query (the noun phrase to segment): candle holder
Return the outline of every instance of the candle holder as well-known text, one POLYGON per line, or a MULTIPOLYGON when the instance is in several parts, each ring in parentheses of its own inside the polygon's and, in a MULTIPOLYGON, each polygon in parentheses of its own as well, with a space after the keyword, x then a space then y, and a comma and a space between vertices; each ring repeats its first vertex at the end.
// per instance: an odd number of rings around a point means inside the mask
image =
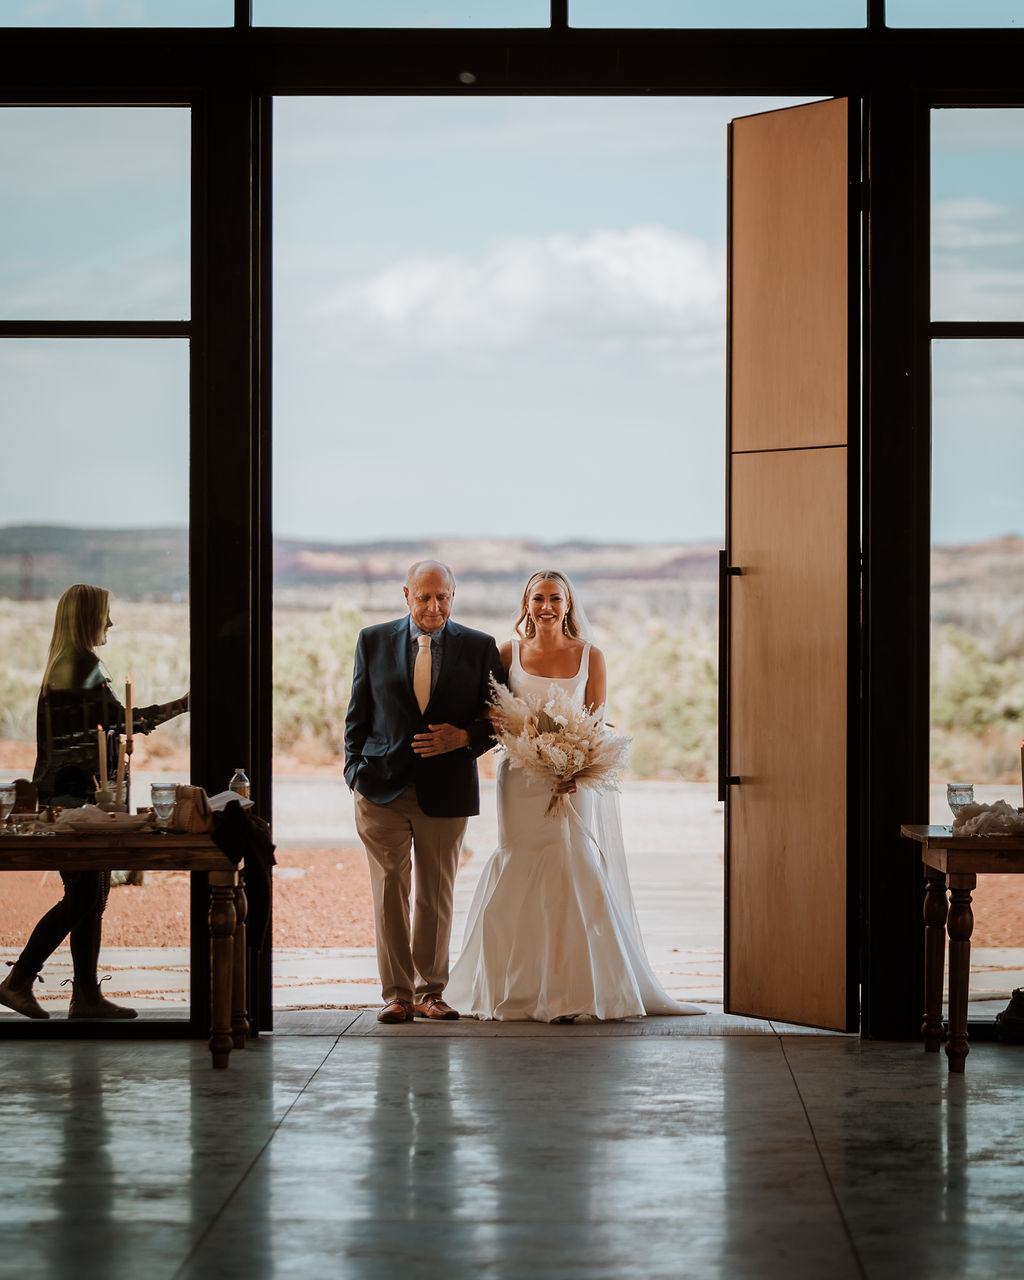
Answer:
POLYGON ((96 806, 105 812, 116 813, 127 813, 127 785, 124 780, 120 784, 115 780, 108 783, 108 788, 96 791, 96 806))

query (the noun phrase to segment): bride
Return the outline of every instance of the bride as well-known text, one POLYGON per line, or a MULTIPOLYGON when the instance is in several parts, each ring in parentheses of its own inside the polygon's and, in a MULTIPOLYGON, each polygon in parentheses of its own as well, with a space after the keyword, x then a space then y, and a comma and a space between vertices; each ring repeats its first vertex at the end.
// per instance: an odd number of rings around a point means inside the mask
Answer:
MULTIPOLYGON (((446 989, 446 999, 471 1016, 488 1019, 569 1022, 583 1014, 603 1020, 646 1014, 671 1015, 704 1013, 701 1008, 676 1002, 657 983, 645 953, 629 886, 616 795, 576 789, 574 781, 556 784, 555 791, 573 796, 568 817, 544 816, 553 788, 530 777, 503 757, 497 770, 499 845, 484 869, 469 912, 463 946, 446 989)), ((606 700, 606 668, 603 654, 585 638, 588 628, 567 577, 556 570, 535 573, 525 587, 514 637, 499 650, 514 695, 545 693, 560 686, 587 707, 603 707, 606 700)))

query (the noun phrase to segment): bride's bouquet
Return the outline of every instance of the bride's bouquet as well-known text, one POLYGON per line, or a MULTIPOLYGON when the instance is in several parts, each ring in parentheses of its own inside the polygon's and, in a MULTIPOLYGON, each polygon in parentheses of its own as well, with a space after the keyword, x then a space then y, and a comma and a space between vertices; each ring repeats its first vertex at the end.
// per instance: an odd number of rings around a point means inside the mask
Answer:
MULTIPOLYGON (((599 791, 617 788, 622 770, 626 764, 631 738, 610 732, 599 712, 590 712, 563 690, 555 687, 549 695, 517 696, 491 678, 494 730, 497 741, 506 751, 511 766, 520 768, 536 780, 552 784, 571 780, 599 791)), ((568 795, 553 794, 545 810, 546 815, 557 817, 568 812, 568 795)))

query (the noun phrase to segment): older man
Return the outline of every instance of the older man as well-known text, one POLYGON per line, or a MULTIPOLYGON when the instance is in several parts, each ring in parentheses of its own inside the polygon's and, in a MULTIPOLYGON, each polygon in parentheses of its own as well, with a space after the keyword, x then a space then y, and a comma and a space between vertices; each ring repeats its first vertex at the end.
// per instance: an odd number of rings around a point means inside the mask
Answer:
POLYGON ((387 1023, 411 1021, 414 1016, 450 1020, 460 1016, 442 998, 448 976, 454 878, 468 817, 480 811, 476 758, 494 745, 486 712, 490 677, 505 678, 494 638, 449 621, 456 584, 450 568, 435 561, 421 561, 410 567, 403 592, 410 612, 403 618, 363 629, 358 638, 345 736, 345 780, 355 793, 356 826, 368 854, 375 918, 377 954, 384 1003, 377 1020, 387 1023), (411 873, 415 866, 415 902, 410 920, 411 873))

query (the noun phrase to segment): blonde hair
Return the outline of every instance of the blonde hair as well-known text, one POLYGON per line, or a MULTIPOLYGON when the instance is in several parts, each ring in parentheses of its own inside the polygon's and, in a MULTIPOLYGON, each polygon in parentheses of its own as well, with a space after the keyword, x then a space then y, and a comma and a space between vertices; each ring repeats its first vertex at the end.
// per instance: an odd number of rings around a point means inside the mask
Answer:
POLYGON ((572 587, 567 577, 558 570, 543 570, 533 574, 527 582, 521 601, 519 617, 515 625, 515 631, 527 639, 532 639, 537 629, 529 613, 529 601, 531 593, 539 582, 551 580, 561 584, 567 606, 566 613, 562 621, 562 633, 573 639, 579 639, 581 632, 576 615, 576 603, 572 587))
POLYGON ((55 668, 63 661, 78 655, 91 653, 103 638, 109 613, 110 592, 106 589, 84 584, 75 584, 64 592, 57 603, 54 626, 42 682, 43 693, 51 682, 55 668))

